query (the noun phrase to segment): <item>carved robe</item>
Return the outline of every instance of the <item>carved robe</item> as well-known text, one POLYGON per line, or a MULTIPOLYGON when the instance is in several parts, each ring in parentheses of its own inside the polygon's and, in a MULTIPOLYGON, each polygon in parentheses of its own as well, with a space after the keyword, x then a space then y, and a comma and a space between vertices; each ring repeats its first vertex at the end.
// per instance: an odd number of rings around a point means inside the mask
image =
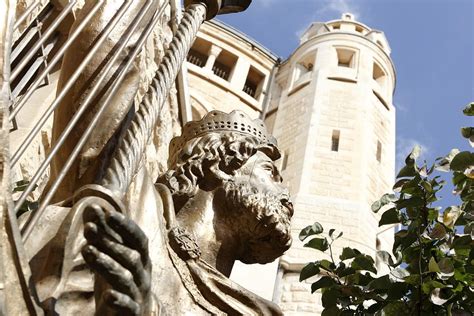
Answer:
MULTIPOLYGON (((130 216, 139 224, 149 238, 150 257, 152 264, 152 293, 155 301, 154 314, 159 315, 182 315, 188 313, 195 315, 281 315, 278 306, 241 287, 199 258, 199 250, 192 237, 184 228, 174 227, 169 235, 166 226, 166 214, 174 214, 171 195, 168 189, 162 185, 154 185, 143 168, 137 175, 130 189, 127 202, 130 216)), ((91 315, 95 312, 94 291, 94 275, 85 264, 80 251, 84 244, 82 215, 76 204, 74 208, 51 206, 34 231, 26 247, 32 259, 33 278, 37 286, 39 299, 44 309, 53 314, 67 315, 76 314, 91 315)))

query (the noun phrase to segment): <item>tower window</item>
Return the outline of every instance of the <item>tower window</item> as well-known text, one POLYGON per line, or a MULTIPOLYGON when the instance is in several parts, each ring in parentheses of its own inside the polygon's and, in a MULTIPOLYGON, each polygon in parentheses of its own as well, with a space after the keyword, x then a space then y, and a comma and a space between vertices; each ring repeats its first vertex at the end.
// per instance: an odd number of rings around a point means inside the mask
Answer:
POLYGON ((306 56, 296 63, 295 67, 294 80, 293 82, 296 83, 301 79, 302 80, 311 75, 309 74, 313 71, 315 60, 315 54, 311 54, 306 56))
POLYGON ((376 158, 378 162, 381 162, 382 154, 382 145, 380 141, 377 141, 377 145, 376 158))
POLYGON ((364 33, 364 28, 360 26, 356 26, 355 28, 356 32, 360 33, 364 33))
POLYGON ((338 152, 339 148, 340 135, 340 131, 338 130, 333 130, 332 138, 331 149, 333 151, 338 152))
POLYGON ((208 52, 212 44, 198 37, 195 41, 187 56, 187 61, 199 67, 204 67, 208 58, 208 52))
POLYGON ((287 150, 286 150, 282 153, 281 162, 281 166, 280 170, 282 171, 286 170, 288 162, 288 156, 289 154, 287 150))
POLYGON ((203 68, 206 63, 208 57, 206 55, 202 54, 198 51, 193 49, 191 49, 188 54, 187 57, 187 61, 197 66, 203 68))
POLYGON ((339 48, 336 49, 337 52, 338 64, 339 67, 355 68, 354 58, 355 54, 355 51, 347 49, 339 48))
POLYGON ((243 89, 244 92, 256 99, 260 96, 265 76, 260 72, 258 70, 251 66, 245 83, 243 89))
POLYGON ((220 77, 225 80, 229 80, 234 68, 237 61, 237 56, 234 55, 226 51, 222 51, 217 58, 212 69, 214 74, 219 77, 220 77))
POLYGON ((374 62, 373 65, 373 78, 378 84, 382 90, 385 90, 387 80, 387 76, 383 69, 382 68, 378 63, 374 62))

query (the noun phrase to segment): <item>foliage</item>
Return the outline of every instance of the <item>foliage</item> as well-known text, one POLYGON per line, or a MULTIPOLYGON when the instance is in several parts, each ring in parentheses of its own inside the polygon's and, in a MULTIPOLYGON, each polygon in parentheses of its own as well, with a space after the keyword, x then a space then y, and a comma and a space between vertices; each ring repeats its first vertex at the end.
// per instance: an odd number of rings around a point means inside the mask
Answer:
MULTIPOLYGON (((384 195, 371 206, 374 213, 383 210, 378 226, 400 224, 402 229, 395 233, 392 255, 385 251, 380 251, 377 255, 390 270, 388 274, 378 275, 374 259, 354 248, 344 248, 337 263, 334 259, 332 245, 343 234, 335 235, 334 230, 330 230, 327 238, 322 236, 323 228, 318 222, 300 232, 301 241, 313 237, 304 245, 324 252, 329 250, 330 260, 317 260, 306 265, 301 271, 300 281, 313 277, 318 279, 311 286, 312 292, 322 289, 323 315, 472 315, 474 311, 474 177, 474 153, 467 151, 452 150, 446 157, 437 159, 437 164, 429 166, 425 163, 418 165, 417 161, 420 151, 420 147, 415 147, 405 161, 405 166, 400 170, 392 193, 384 195), (444 184, 437 172, 451 172, 454 186, 454 193, 460 197, 460 205, 448 206, 444 210, 436 205, 439 200, 438 195, 444 184)), ((474 104, 472 103, 463 111, 467 115, 474 115, 474 104)), ((462 128, 462 135, 467 137, 465 130, 474 128, 462 128)))

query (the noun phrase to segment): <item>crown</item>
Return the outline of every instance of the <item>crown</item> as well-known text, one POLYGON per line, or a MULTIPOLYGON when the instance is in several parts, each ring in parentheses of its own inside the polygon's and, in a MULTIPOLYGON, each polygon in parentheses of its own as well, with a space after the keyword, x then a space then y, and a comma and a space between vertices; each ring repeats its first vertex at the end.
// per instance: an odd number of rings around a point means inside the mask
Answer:
POLYGON ((255 137, 260 144, 267 144, 273 147, 277 147, 277 141, 273 136, 268 134, 265 126, 262 120, 258 119, 252 120, 248 115, 241 111, 235 110, 229 113, 214 110, 205 115, 200 121, 191 121, 185 124, 183 128, 182 135, 171 140, 169 152, 170 161, 176 161, 175 156, 178 154, 188 141, 202 136, 209 133, 216 132, 234 132, 255 137))

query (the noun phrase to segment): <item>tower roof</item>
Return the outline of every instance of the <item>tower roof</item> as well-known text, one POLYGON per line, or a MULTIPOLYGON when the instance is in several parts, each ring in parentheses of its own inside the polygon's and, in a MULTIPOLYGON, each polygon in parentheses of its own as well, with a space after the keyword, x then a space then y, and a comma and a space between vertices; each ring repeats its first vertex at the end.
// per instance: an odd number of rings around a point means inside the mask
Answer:
POLYGON ((377 44, 390 56, 391 50, 388 41, 383 32, 375 29, 373 29, 362 23, 355 20, 354 14, 350 13, 343 13, 340 19, 333 20, 326 22, 313 22, 300 37, 300 44, 301 44, 315 37, 330 33, 342 33, 351 34, 364 37, 377 44))

